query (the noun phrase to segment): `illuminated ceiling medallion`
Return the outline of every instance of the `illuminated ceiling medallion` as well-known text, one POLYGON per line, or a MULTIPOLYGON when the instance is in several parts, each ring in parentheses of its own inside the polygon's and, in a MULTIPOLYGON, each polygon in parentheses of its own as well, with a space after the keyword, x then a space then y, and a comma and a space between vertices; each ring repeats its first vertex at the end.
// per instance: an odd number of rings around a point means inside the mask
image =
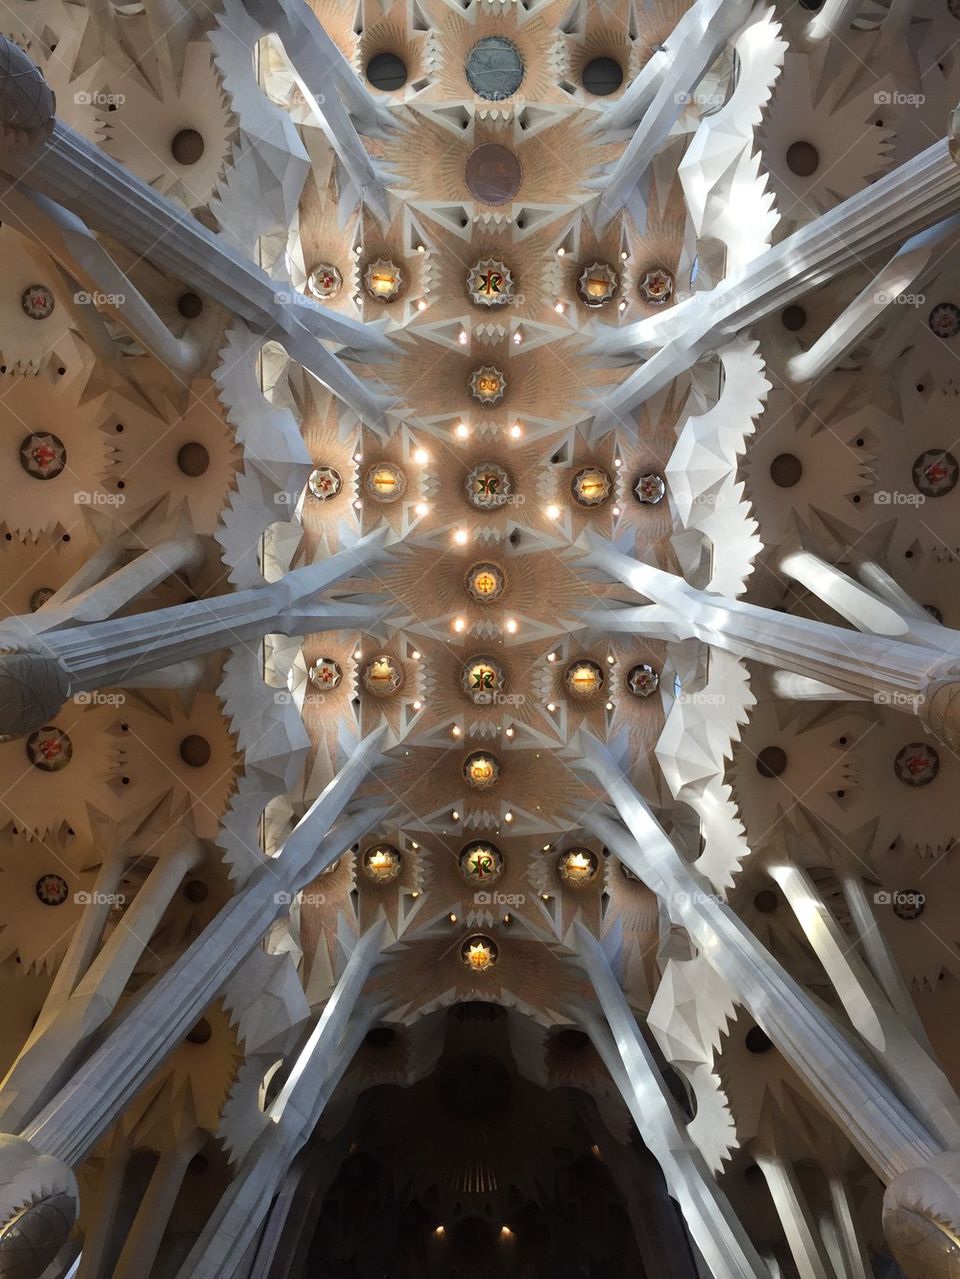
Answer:
POLYGON ((53 726, 47 726, 30 734, 25 745, 30 762, 41 771, 54 772, 65 768, 72 758, 72 743, 67 734, 53 726))
POLYGON ((634 486, 634 494, 639 502, 647 504, 658 504, 663 498, 666 491, 665 483, 662 477, 656 474, 647 474, 639 477, 634 486))
POLYGON ((469 969, 476 972, 484 972, 493 968, 497 963, 499 952, 497 945, 492 939, 483 935, 476 934, 465 939, 460 948, 460 954, 463 964, 469 969))
POLYGON ((604 672, 598 664, 588 659, 583 659, 570 665, 565 672, 564 681, 567 691, 576 697, 586 699, 594 696, 602 690, 605 680, 604 672))
POLYGON ((926 898, 924 894, 916 890, 910 889, 896 889, 891 895, 893 912, 898 918, 909 921, 918 918, 923 912, 925 906, 926 898))
POLYGON ((399 294, 403 285, 403 277, 399 268, 390 260, 378 259, 367 267, 364 276, 365 287, 369 295, 377 300, 385 302, 393 301, 399 294))
POLYGON ((505 588, 505 577, 503 571, 492 563, 484 562, 473 565, 465 577, 465 587, 469 595, 478 602, 487 604, 499 599, 505 588))
POLYGON ((405 474, 400 467, 388 462, 383 462, 370 467, 365 473, 363 483, 364 491, 375 500, 383 504, 389 504, 400 499, 405 491, 407 482, 405 474))
POLYGON ((51 315, 55 306, 55 300, 52 291, 44 285, 35 284, 28 287, 21 295, 21 306, 25 314, 30 318, 37 320, 45 319, 51 315))
POLYGON ((459 855, 459 867, 464 877, 471 882, 481 884, 494 883, 500 876, 503 869, 503 858, 499 849, 494 845, 485 841, 476 841, 465 846, 459 855))
POLYGON ((379 883, 389 883, 395 881, 400 875, 402 868, 402 856, 398 849, 388 844, 378 844, 365 851, 362 857, 362 869, 367 878, 379 883))
POLYGON ((403 671, 398 662, 389 654, 379 654, 369 661, 363 669, 362 678, 363 688, 377 696, 388 696, 399 689, 403 681, 403 671))
POLYGON ((571 489, 577 504, 586 507, 597 507, 607 502, 610 496, 612 487, 611 478, 607 472, 597 467, 588 467, 579 471, 574 477, 571 483, 571 489))
POLYGON ((657 268, 647 272, 639 285, 640 296, 648 303, 654 305, 663 305, 668 302, 673 293, 674 287, 673 275, 661 268, 657 268))
POLYGON ((475 789, 481 790, 489 788, 496 784, 500 776, 501 766, 496 757, 483 751, 476 751, 467 756, 463 764, 463 776, 468 785, 475 789))
POLYGON ((19 451, 20 463, 23 469, 34 478, 41 480, 48 480, 56 477, 62 472, 66 464, 66 448, 57 436, 47 432, 29 434, 22 442, 19 451))
POLYGON ((618 286, 618 275, 609 265, 602 263, 594 263, 583 270, 578 282, 579 295, 586 305, 593 308, 602 307, 614 297, 618 286))
POLYGON ((561 854, 558 865, 560 875, 564 882, 572 887, 579 887, 594 880, 598 874, 600 863, 596 854, 587 848, 572 848, 561 854))
POLYGON ((314 662, 309 671, 309 679, 314 686, 322 691, 331 691, 337 688, 343 679, 343 672, 341 667, 335 659, 328 657, 321 657, 314 662))
POLYGON ((36 881, 35 890, 37 898, 46 906, 57 906, 63 904, 69 896, 69 888, 66 880, 58 874, 51 873, 42 876, 36 881))
POLYGON ((659 685, 659 674, 651 665, 644 663, 636 664, 628 673, 627 684, 630 692, 638 697, 646 698, 656 691, 659 685))
POLYGON ((489 307, 504 305, 514 299, 514 287, 511 272, 504 263, 493 259, 485 259, 478 262, 469 273, 467 283, 468 291, 471 298, 477 304, 489 307))
POLYGON ((951 492, 956 485, 960 474, 960 466, 952 453, 937 448, 926 452, 915 460, 912 470, 914 482, 919 492, 929 497, 939 497, 951 492))
POLYGON ((480 509, 488 510, 502 506, 509 500, 512 490, 512 483, 509 475, 504 468, 495 463, 484 462, 479 464, 470 471, 465 482, 467 495, 472 505, 480 509))
POLYGON ((467 661, 463 667, 462 686, 476 705, 491 705, 503 694, 504 682, 504 673, 502 667, 494 659, 484 656, 477 656, 467 661))
POLYGON ((928 318, 929 327, 934 334, 942 339, 949 339, 960 333, 960 309, 954 303, 945 302, 936 305, 931 311, 928 318))
POLYGON ((308 487, 312 496, 322 501, 330 500, 342 491, 342 478, 339 472, 332 467, 324 465, 313 470, 308 479, 308 487))
POLYGON ((307 290, 315 298, 322 300, 335 296, 340 292, 343 284, 343 278, 338 268, 330 263, 320 263, 311 270, 307 279, 307 290))
POLYGON ((900 750, 895 758, 894 767, 896 775, 900 781, 912 787, 920 787, 928 784, 936 778, 940 768, 939 755, 934 748, 925 743, 911 743, 900 750))
POLYGON ((493 366, 483 366, 471 374, 469 386, 471 393, 482 405, 489 406, 495 404, 503 397, 506 389, 506 380, 503 374, 493 366))

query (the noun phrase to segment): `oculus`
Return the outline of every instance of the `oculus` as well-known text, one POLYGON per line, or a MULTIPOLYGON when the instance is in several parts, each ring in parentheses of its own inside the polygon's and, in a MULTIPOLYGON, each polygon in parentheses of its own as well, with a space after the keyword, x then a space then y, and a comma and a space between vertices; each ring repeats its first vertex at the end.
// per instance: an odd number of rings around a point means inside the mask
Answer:
POLYGON ((636 697, 647 698, 659 688, 659 674, 652 666, 646 663, 639 663, 630 669, 627 676, 627 685, 630 692, 636 697))
POLYGON ((466 783, 474 789, 481 790, 487 789, 495 785, 500 777, 501 767, 497 758, 488 752, 476 751, 467 756, 463 764, 463 775, 466 783))
POLYGON ((581 299, 588 307, 597 308, 604 306, 615 297, 618 285, 618 275, 608 264, 596 262, 584 269, 578 280, 578 293, 581 299))
POLYGON ((35 889, 36 895, 40 902, 48 906, 58 906, 64 903, 69 895, 69 888, 66 880, 58 874, 52 873, 41 876, 36 882, 35 889))
POLYGON ((60 475, 66 464, 67 456, 65 446, 57 435, 47 432, 29 434, 21 443, 19 453, 20 464, 26 473, 39 480, 48 480, 60 475))
POLYGON ((524 77, 524 65, 519 50, 508 38, 493 34, 478 41, 471 49, 467 57, 465 69, 467 79, 471 87, 478 96, 491 101, 500 101, 511 97, 519 87, 524 77))
POLYGON ((928 318, 929 327, 934 334, 942 339, 949 339, 960 333, 960 307, 952 303, 947 302, 936 305, 931 311, 928 318))
POLYGON ((321 501, 329 500, 339 494, 342 489, 342 478, 339 472, 331 466, 323 465, 313 470, 308 479, 308 487, 311 495, 321 501))
POLYGON ((31 319, 40 320, 47 318, 52 314, 55 306, 55 300, 52 291, 46 286, 39 284, 33 284, 23 291, 21 298, 21 306, 25 314, 31 319))
POLYGON ((924 894, 912 889, 897 889, 889 896, 894 914, 899 918, 907 921, 915 919, 921 915, 924 909, 926 899, 924 894))
POLYGON ((574 477, 571 483, 572 495, 578 504, 585 507, 598 507, 607 502, 611 494, 612 484, 609 474, 601 468, 592 466, 581 469, 574 477))
POLYGON ((382 51, 371 57, 366 68, 367 79, 376 88, 384 92, 393 92, 403 87, 407 81, 408 73, 406 65, 400 56, 390 51, 382 51))
POLYGON ((33 613, 37 611, 56 593, 53 587, 45 586, 37 589, 31 594, 30 601, 30 608, 33 613))
POLYGON ((396 847, 385 843, 375 845, 365 851, 362 857, 362 867, 364 875, 370 880, 380 883, 390 883, 398 878, 402 869, 402 855, 396 847))
POLYGON ((931 783, 939 772, 940 764, 939 756, 936 750, 926 743, 910 743, 898 752, 894 761, 894 768, 897 778, 903 783, 912 787, 919 787, 931 783))
POLYGON ((309 670, 309 678, 311 683, 321 691, 331 691, 337 688, 342 681, 343 673, 341 666, 335 659, 325 656, 316 660, 309 670))
POLYGON ((468 293, 475 303, 488 307, 503 305, 514 299, 514 285, 510 270, 503 262, 493 259, 482 259, 470 271, 467 278, 468 293))
POLYGON ((392 463, 384 462, 371 466, 365 473, 363 483, 364 492, 376 501, 383 504, 390 504, 400 499, 406 489, 406 475, 400 467, 392 463))
POLYGON ((30 763, 42 771, 53 772, 66 768, 72 758, 72 744, 68 735, 54 726, 47 726, 30 734, 25 744, 30 763))
POLYGON ((674 287, 673 276, 663 268, 655 268, 646 272, 638 287, 641 298, 649 304, 658 306, 666 304, 673 295, 674 287))
POLYGON ((600 665, 590 659, 581 659, 571 664, 567 669, 564 675, 564 683, 567 690, 574 697, 584 699, 593 697, 602 690, 605 680, 604 673, 600 665))
POLYGON ((315 266, 310 272, 307 278, 307 292, 316 299, 324 300, 335 296, 342 290, 343 278, 341 273, 337 267, 328 263, 322 263, 315 266))
POLYGON ((467 158, 464 174, 465 184, 475 199, 484 204, 497 205, 506 203, 512 199, 519 189, 522 181, 522 168, 516 155, 506 147, 497 143, 485 143, 475 148, 467 158))
POLYGON ((583 847, 577 847, 568 850, 561 854, 558 863, 559 874, 564 883, 572 887, 579 887, 588 883, 595 879, 599 871, 600 863, 598 856, 591 850, 583 847))
POLYGON ((495 659, 485 656, 477 656, 464 663, 461 685, 476 705, 489 705, 494 703, 503 692, 505 682, 503 669, 495 659))
POLYGON ((364 689, 376 696, 388 696, 397 691, 403 683, 403 672, 398 662, 388 654, 378 654, 364 666, 361 679, 364 689))
POLYGON ((485 462, 477 465, 468 473, 465 483, 467 496, 472 505, 479 509, 488 510, 502 506, 511 498, 512 486, 510 476, 504 468, 495 463, 485 462))
POLYGON ((468 594, 479 603, 486 604, 493 602, 501 596, 505 588, 505 577, 503 572, 497 565, 487 562, 482 562, 472 566, 466 575, 465 586, 468 594))
POLYGON ((481 934, 474 934, 464 940, 460 948, 460 955, 462 963, 469 969, 476 972, 484 972, 493 968, 497 963, 499 956, 499 950, 495 942, 490 938, 481 934))
POLYGON ((914 482, 919 492, 929 497, 939 497, 951 492, 957 483, 960 467, 952 452, 936 449, 927 451, 918 457, 913 465, 912 472, 914 482))
POLYGON ((469 385, 472 396, 485 406, 493 405, 503 398, 506 388, 506 380, 503 374, 493 366, 482 366, 471 374, 469 385))
POLYGON ((495 882, 501 875, 503 868, 503 858, 499 849, 494 845, 485 841, 476 841, 465 846, 460 853, 459 860, 460 871, 469 882, 482 884, 495 882))
POLYGON ((367 266, 364 275, 364 283, 367 293, 374 299, 385 302, 393 301, 398 297, 403 285, 403 277, 399 268, 391 261, 384 259, 378 259, 367 266))
POLYGON ((639 502, 645 504, 658 504, 664 497, 666 490, 665 482, 659 474, 648 474, 639 476, 634 486, 634 495, 639 502))

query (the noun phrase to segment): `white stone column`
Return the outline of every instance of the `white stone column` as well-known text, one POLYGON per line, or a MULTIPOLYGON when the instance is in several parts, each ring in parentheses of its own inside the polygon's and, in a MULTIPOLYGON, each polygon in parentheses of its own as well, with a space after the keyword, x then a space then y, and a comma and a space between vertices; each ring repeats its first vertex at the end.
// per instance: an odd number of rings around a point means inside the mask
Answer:
POLYGON ((918 632, 919 623, 901 619, 899 636, 866 634, 711 594, 688 585, 683 579, 626 556, 603 538, 591 537, 589 555, 580 563, 601 568, 655 603, 637 608, 591 610, 582 615, 586 624, 602 633, 628 632, 676 641, 696 638, 715 647, 815 680, 852 696, 889 704, 922 717, 924 725, 954 749, 960 738, 960 633, 941 626, 918 632), (915 634, 937 641, 937 648, 904 637, 915 634))
POLYGON ((630 412, 699 360, 750 325, 877 254, 900 248, 904 241, 954 213, 960 196, 960 167, 952 154, 950 140, 944 138, 762 253, 714 289, 695 294, 658 315, 595 335, 591 349, 594 353, 646 359, 637 370, 605 394, 595 417, 601 425, 629 420, 630 412))
MULTIPOLYGON (((78 1050, 110 1016, 172 898, 187 873, 204 861, 205 852, 197 840, 188 838, 158 858, 122 921, 70 991, 65 991, 56 980, 26 1043, 0 1085, 0 1128, 15 1130, 62 1084, 78 1050)), ((93 917, 89 929, 81 921, 64 961, 67 974, 73 978, 77 954, 95 944, 110 908, 111 891, 98 898, 95 889, 85 910, 93 917)), ((111 862, 105 877, 113 881, 116 862, 111 862)))
POLYGON ((385 727, 366 737, 289 837, 279 855, 261 865, 193 943, 130 1009, 101 1044, 22 1133, 36 1148, 70 1165, 81 1161, 153 1071, 178 1044, 278 916, 288 908, 293 895, 330 865, 383 816, 384 806, 361 809, 331 828, 375 763, 385 727))
POLYGON ((112 1273, 111 1279, 143 1279, 151 1274, 190 1161, 203 1145, 204 1134, 197 1130, 173 1150, 162 1152, 145 1191, 112 1273))
MULTIPOLYGON (((192 216, 57 119, 45 138, 38 131, 19 146, 0 145, 0 207, 8 186, 24 184, 72 212, 89 227, 99 230, 167 273, 241 316, 262 339, 274 339, 341 399, 370 422, 382 423, 386 401, 323 344, 328 341, 369 357, 387 358, 395 349, 378 324, 366 324, 323 307, 275 280, 192 216)), ((0 35, 0 53, 6 55, 12 46, 0 35)), ((34 67, 38 84, 45 88, 40 72, 34 67)), ((0 112, 11 109, 0 97, 0 112)))
POLYGON ((579 956, 600 1004, 606 1024, 594 1015, 581 1020, 618 1088, 648 1149, 660 1163, 670 1194, 678 1201, 692 1238, 715 1279, 767 1279, 767 1270, 698 1149, 686 1131, 686 1125, 661 1075, 622 990, 596 938, 579 922, 575 927, 579 956))
POLYGON ((268 1113, 271 1123, 253 1144, 179 1272, 179 1279, 231 1279, 237 1262, 255 1242, 273 1198, 292 1163, 310 1137, 332 1093, 360 1045, 378 1010, 372 1007, 357 1011, 361 992, 382 951, 386 922, 381 919, 358 940, 349 960, 314 1029, 268 1113))
POLYGON ((605 843, 662 900, 673 922, 684 926, 707 959, 870 1166, 887 1183, 904 1170, 921 1164, 942 1149, 942 1144, 907 1107, 852 1044, 851 1039, 765 949, 737 916, 682 858, 605 746, 582 731, 583 764, 595 774, 622 818, 623 826, 594 810, 585 815, 582 824, 605 843))
POLYGON ((107 686, 123 685, 126 678, 239 644, 258 643, 265 633, 301 634, 369 626, 380 614, 373 606, 361 604, 327 604, 315 602, 315 595, 346 578, 366 572, 383 555, 387 529, 382 526, 331 558, 291 572, 274 583, 135 615, 76 625, 66 616, 58 629, 49 628, 47 616, 18 616, 0 624, 0 732, 16 734, 44 726, 69 696, 107 686))
POLYGON ((640 115, 635 132, 610 174, 597 181, 603 188, 597 215, 600 226, 604 226, 627 204, 632 193, 692 98, 693 93, 726 44, 747 21, 755 0, 696 0, 667 39, 662 50, 655 53, 650 63, 628 87, 623 96, 605 111, 602 119, 607 131, 628 126, 640 115))

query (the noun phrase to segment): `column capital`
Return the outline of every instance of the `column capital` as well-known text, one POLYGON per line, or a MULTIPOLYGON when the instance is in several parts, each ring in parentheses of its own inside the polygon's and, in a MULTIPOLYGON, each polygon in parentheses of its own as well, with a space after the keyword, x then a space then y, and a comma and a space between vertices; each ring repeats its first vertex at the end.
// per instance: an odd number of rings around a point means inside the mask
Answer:
POLYGON ((39 1279, 65 1244, 76 1219, 79 1193, 76 1180, 71 1170, 58 1159, 42 1153, 28 1141, 18 1136, 0 1134, 0 1276, 16 1276, 20 1279, 39 1279))

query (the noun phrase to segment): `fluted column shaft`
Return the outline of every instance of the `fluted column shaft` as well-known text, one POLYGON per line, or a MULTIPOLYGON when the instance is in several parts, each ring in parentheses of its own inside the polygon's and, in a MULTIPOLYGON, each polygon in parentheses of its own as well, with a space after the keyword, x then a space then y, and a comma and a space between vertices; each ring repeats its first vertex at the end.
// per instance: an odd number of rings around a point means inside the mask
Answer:
POLYGON ((583 733, 584 762, 601 782, 624 822, 624 827, 594 811, 584 816, 584 825, 613 850, 628 867, 661 897, 673 921, 684 926, 712 965, 870 1165, 885 1182, 936 1154, 943 1147, 852 1045, 849 1039, 757 940, 737 916, 684 861, 606 748, 583 733))
POLYGON ((188 949, 151 986, 98 1048, 22 1133, 41 1152, 54 1155, 67 1164, 79 1163, 163 1059, 174 1049, 296 893, 352 845, 382 815, 384 808, 359 812, 331 828, 374 763, 385 728, 366 737, 286 841, 279 855, 260 866, 188 949))

